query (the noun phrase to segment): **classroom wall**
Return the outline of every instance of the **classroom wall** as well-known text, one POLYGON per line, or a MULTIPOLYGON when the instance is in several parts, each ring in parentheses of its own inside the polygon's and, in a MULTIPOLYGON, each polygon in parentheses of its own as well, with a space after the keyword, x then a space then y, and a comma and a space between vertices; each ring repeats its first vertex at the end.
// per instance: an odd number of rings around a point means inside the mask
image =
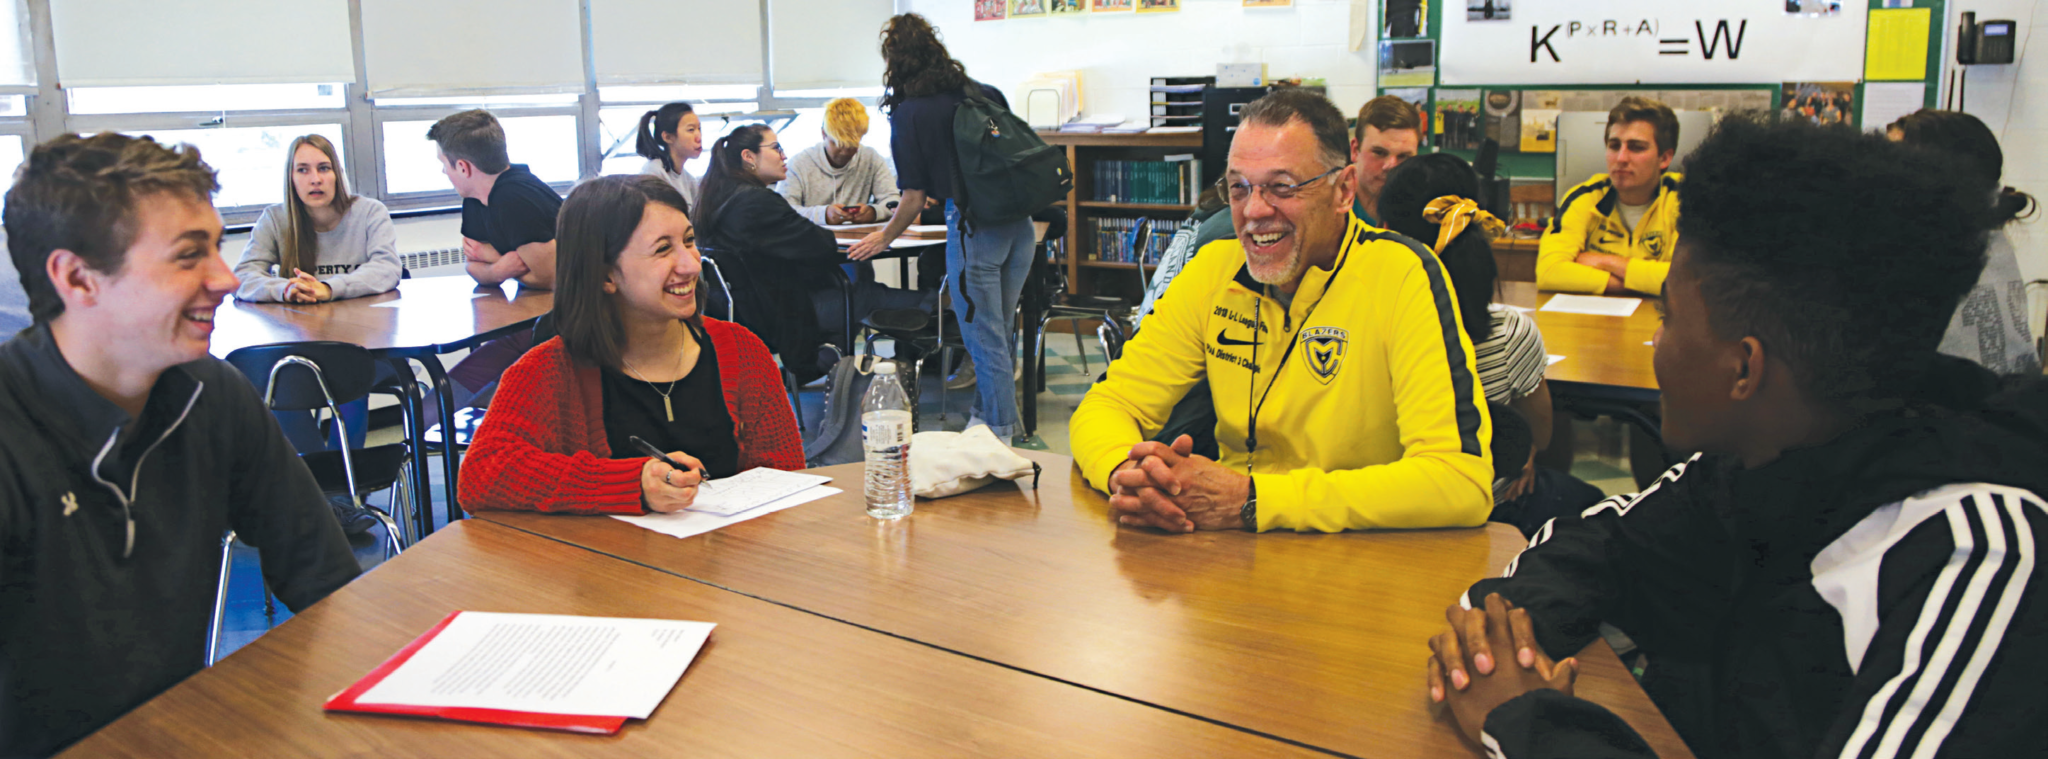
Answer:
MULTIPOLYGON (((2013 19, 2020 30, 2016 45, 2020 57, 2013 65, 1967 67, 1966 110, 1982 119, 1998 134, 2005 157, 2003 182, 2048 202, 2048 38, 2034 39, 2048 33, 2048 0, 1960 0, 1954 3, 1954 12, 1975 11, 1979 20, 2013 19)), ((2031 219, 2012 226, 2023 275, 2029 279, 2048 278, 2048 207, 2031 219)), ((2037 294, 2033 328, 2041 329, 2042 297, 2037 294)), ((1949 31, 1952 46, 1954 30, 1949 31)))
POLYGON ((1349 50, 1348 38, 1354 3, 1365 12, 1377 4, 1368 0, 1300 0, 1288 8, 1243 8, 1241 0, 1182 0, 1182 11, 1156 14, 1096 13, 982 22, 973 21, 973 0, 900 0, 899 10, 923 14, 939 29, 949 49, 974 77, 1001 89, 1014 105, 1022 102, 1019 83, 1039 72, 1078 68, 1082 73, 1084 114, 1116 114, 1131 118, 1149 118, 1149 79, 1154 76, 1213 76, 1216 63, 1266 62, 1269 77, 1319 77, 1327 80, 1330 96, 1340 108, 1352 113, 1374 95, 1376 52, 1371 36, 1359 52, 1349 50))

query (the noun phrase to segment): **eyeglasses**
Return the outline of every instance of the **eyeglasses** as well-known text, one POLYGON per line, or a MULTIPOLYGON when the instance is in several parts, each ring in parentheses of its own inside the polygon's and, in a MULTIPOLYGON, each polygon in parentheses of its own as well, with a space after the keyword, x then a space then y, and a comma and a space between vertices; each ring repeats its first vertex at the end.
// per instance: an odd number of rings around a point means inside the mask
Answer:
POLYGON ((762 145, 761 150, 773 150, 779 154, 786 157, 786 152, 780 144, 779 142, 762 145))
POLYGON ((1227 178, 1217 180, 1217 189, 1233 203, 1241 202, 1249 198, 1255 189, 1263 192, 1267 201, 1292 199, 1304 188, 1347 167, 1349 164, 1336 167, 1309 179, 1294 184, 1276 183, 1255 184, 1243 181, 1229 182, 1227 178))

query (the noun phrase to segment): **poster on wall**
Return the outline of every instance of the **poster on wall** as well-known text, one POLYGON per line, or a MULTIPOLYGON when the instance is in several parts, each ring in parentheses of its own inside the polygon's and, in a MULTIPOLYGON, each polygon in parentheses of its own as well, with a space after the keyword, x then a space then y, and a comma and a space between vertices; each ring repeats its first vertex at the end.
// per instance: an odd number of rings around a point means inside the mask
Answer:
POLYGON ((1179 0, 1138 0, 1136 12, 1143 13, 1174 12, 1180 11, 1179 0))
POLYGON ((1243 0, 1243 7, 1288 7, 1292 5, 1292 0, 1243 0))
POLYGON ((1089 10, 1088 0, 1048 0, 1051 14, 1056 15, 1083 13, 1089 10))
POLYGON ((1557 144, 1557 125, 1559 115, 1563 112, 1561 91, 1524 91, 1522 95, 1522 106, 1520 114, 1520 153, 1555 153, 1557 144))
POLYGON ((1502 153, 1520 153, 1522 123, 1521 116, 1522 92, 1518 90, 1483 90, 1481 99, 1484 124, 1483 137, 1496 140, 1502 153))
POLYGON ((1788 82, 1783 84, 1781 99, 1781 114, 1788 118, 1802 118, 1821 125, 1853 125, 1855 121, 1856 105, 1854 100, 1855 82, 1788 82))
POLYGON ((1427 87, 1435 84, 1435 41, 1427 39, 1400 39, 1396 40, 1381 40, 1379 50, 1379 85, 1383 87, 1427 87))
POLYGON ((1428 35, 1428 14, 1426 0, 1385 0, 1383 22, 1381 30, 1382 38, 1393 39, 1403 39, 1423 37, 1428 35))
POLYGON ((1838 0, 1785 0, 1785 12, 1789 15, 1822 16, 1840 14, 1842 3, 1838 0))
POLYGON ((1108 12, 1129 11, 1133 10, 1133 0, 1092 0, 1092 10, 1098 12, 1108 12))
MULTIPOLYGON (((1772 0, 1737 3, 1701 3, 1696 0, 1579 0, 1569 3, 1492 2, 1495 18, 1485 18, 1487 0, 1467 0, 1465 13, 1441 13, 1439 79, 1443 85, 1672 84, 1729 84, 1794 81, 1837 81, 1861 79, 1868 3, 1834 2, 1838 9, 1825 13, 1787 13, 1790 5, 1810 6, 1807 0, 1772 0)), ((1408 30, 1408 4, 1418 0, 1385 0, 1386 38, 1408 30)))
POLYGON ((1466 0, 1466 20, 1471 22, 1484 21, 1508 21, 1512 19, 1510 0, 1466 0))
POLYGON ((975 21, 982 21, 1003 20, 1006 16, 1008 0, 974 0, 974 7, 975 21))
POLYGON ((1480 114, 1480 90, 1468 90, 1438 89, 1435 93, 1435 116, 1434 120, 1435 142, 1439 148, 1458 150, 1476 150, 1484 137, 1484 124, 1480 114))
POLYGON ((1043 17, 1047 15, 1047 6, 1048 0, 1011 0, 1009 15, 1011 19, 1030 17, 1043 17))

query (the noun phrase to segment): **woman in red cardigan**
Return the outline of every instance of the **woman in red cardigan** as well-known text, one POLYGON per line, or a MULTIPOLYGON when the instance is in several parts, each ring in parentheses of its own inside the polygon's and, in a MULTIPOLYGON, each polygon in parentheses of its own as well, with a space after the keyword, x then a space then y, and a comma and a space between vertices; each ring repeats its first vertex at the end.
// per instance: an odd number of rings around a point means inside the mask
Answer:
POLYGON ((466 510, 503 509, 585 514, 671 512, 692 504, 702 479, 724 477, 759 466, 796 470, 805 466, 799 433, 773 361, 761 340, 738 325, 701 316, 698 295, 700 259, 684 199, 659 177, 606 176, 579 185, 563 204, 558 221, 557 284, 553 317, 559 336, 535 347, 508 369, 460 470, 459 496, 466 510), (637 435, 687 467, 680 471, 629 444, 637 435))

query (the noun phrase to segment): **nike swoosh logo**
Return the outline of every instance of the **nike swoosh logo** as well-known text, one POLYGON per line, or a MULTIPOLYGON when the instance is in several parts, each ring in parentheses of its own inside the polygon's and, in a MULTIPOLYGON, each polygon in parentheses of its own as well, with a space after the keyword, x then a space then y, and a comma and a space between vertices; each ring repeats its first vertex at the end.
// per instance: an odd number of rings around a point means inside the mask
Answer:
POLYGON ((1225 333, 1225 330, 1219 330, 1217 337, 1217 341, 1220 345, 1227 346, 1249 346, 1255 343, 1251 341, 1245 341, 1228 338, 1225 333))

